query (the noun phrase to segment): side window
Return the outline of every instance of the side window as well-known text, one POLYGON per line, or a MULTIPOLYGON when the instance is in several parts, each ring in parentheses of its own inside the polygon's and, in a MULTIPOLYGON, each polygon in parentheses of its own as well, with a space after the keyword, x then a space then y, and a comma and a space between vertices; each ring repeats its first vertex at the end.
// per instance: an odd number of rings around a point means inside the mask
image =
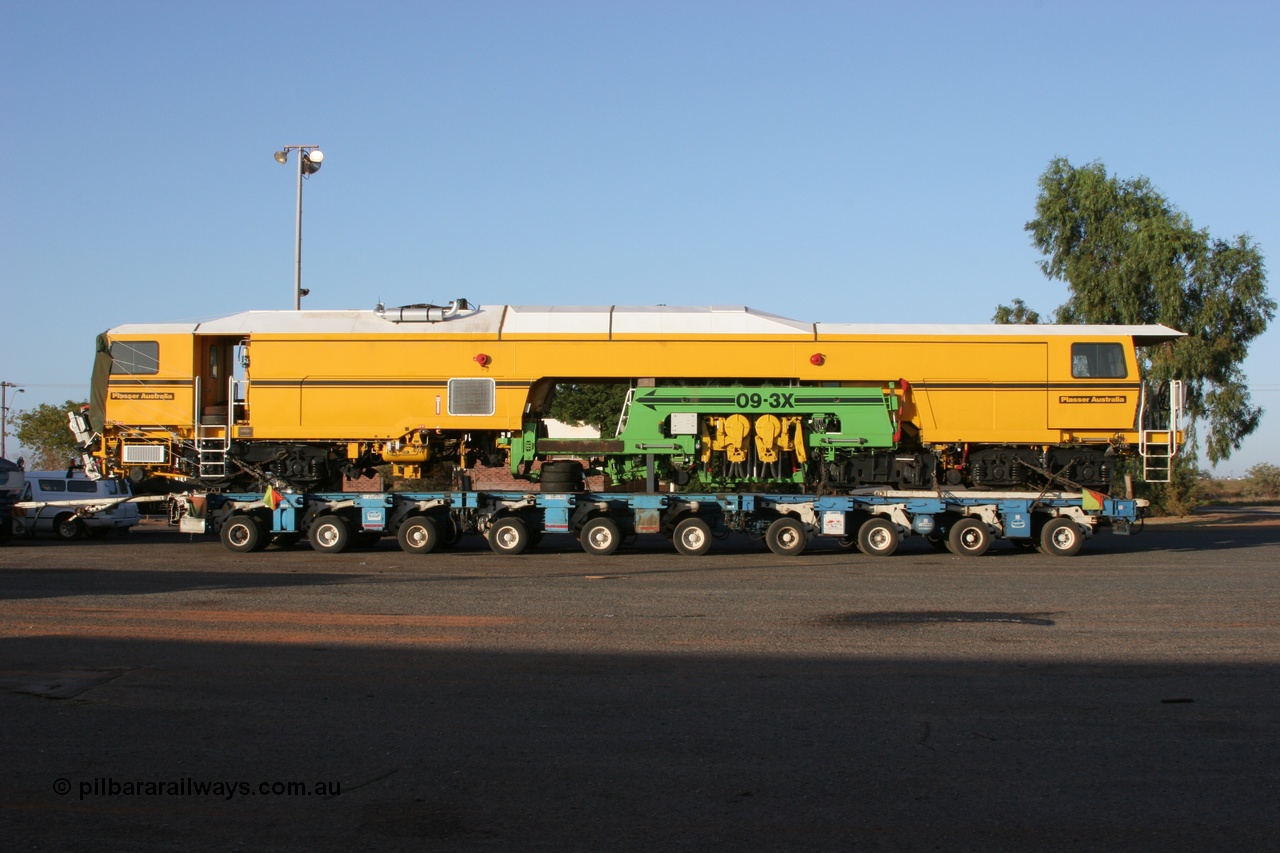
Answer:
POLYGON ((66 480, 52 479, 51 480, 41 479, 39 483, 42 490, 48 492, 65 492, 67 489, 66 480))
POLYGON ((1072 377, 1077 378, 1126 378, 1127 374, 1123 345, 1116 343, 1074 343, 1072 347, 1072 377))
POLYGON ((93 494, 97 492, 97 485, 94 481, 74 480, 68 481, 68 490, 72 492, 93 494))
POLYGON ((158 341, 116 341, 111 343, 110 350, 112 360, 111 375, 146 375, 158 373, 158 341))

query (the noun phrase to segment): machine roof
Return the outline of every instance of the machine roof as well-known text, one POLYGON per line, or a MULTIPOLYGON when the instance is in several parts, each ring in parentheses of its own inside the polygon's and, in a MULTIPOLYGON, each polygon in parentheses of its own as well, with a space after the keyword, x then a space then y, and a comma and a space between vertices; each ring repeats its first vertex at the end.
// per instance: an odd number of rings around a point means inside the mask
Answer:
POLYGON ((1004 337, 1065 335, 1072 336, 1132 336, 1140 346, 1172 340, 1185 334, 1162 325, 1009 325, 980 324, 871 324, 807 323, 741 306, 495 306, 475 306, 440 322, 392 322, 371 310, 249 311, 198 323, 127 324, 111 328, 109 334, 184 334, 219 335, 290 334, 385 334, 500 337, 505 334, 524 337, 543 334, 599 337, 630 336, 783 336, 817 340, 849 336, 900 336, 943 335, 1004 337))

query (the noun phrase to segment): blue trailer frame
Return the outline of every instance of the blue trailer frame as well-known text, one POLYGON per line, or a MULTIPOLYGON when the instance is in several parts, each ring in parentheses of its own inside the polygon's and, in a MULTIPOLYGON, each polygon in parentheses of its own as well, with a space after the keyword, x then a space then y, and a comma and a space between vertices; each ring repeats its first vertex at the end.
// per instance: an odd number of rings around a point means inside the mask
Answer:
POLYGON ((834 537, 872 556, 890 556, 905 537, 920 535, 960 556, 980 556, 998 538, 1058 556, 1073 556, 1101 525, 1120 535, 1138 531, 1148 505, 1145 500, 1108 498, 1086 508, 1087 492, 916 491, 870 489, 837 495, 724 493, 460 491, 346 493, 217 493, 175 496, 171 518, 185 533, 217 532, 228 550, 257 552, 271 544, 291 545, 306 537, 315 551, 335 553, 393 536, 405 552, 426 553, 453 545, 462 534, 482 534, 496 553, 517 554, 535 546, 545 532, 573 535, 587 552, 606 557, 634 534, 659 533, 667 536, 682 555, 698 556, 708 552, 714 539, 735 532, 761 537, 777 555, 799 555, 815 537, 834 537))

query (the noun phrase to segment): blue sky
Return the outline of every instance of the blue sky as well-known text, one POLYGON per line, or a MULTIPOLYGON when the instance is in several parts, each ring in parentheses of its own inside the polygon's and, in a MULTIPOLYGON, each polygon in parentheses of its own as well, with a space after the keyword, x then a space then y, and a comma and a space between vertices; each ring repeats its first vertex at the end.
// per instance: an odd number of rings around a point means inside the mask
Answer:
MULTIPOLYGON (((987 322, 996 304, 1019 296, 1046 313, 1065 298, 1063 285, 1045 280, 1023 225, 1032 217, 1037 179, 1055 155, 1079 164, 1099 160, 1120 177, 1146 176, 1197 224, 1219 237, 1249 233, 1273 260, 1280 248, 1279 10, 1271 3, 1079 3, 361 2, 0 2, 0 271, 6 327, 0 339, 0 378, 25 386, 16 407, 85 396, 95 334, 120 323, 204 319, 244 310, 292 308, 295 170, 270 156, 283 145, 320 144, 326 165, 305 187, 303 282, 309 308, 360 308, 452 299, 515 304, 743 304, 809 322, 987 322)), ((1268 409, 1262 428, 1220 471, 1240 473, 1259 460, 1280 463, 1280 330, 1259 339, 1246 366, 1254 399, 1268 409)))

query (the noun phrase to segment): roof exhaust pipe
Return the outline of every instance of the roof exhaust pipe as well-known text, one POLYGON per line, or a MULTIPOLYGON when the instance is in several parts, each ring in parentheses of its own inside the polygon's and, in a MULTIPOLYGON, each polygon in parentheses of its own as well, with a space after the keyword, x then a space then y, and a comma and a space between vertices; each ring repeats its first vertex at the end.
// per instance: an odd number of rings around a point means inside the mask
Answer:
POLYGON ((466 299, 457 299, 444 306, 425 304, 417 304, 388 309, 380 302, 373 312, 381 318, 393 323, 438 323, 451 318, 471 307, 466 299))

